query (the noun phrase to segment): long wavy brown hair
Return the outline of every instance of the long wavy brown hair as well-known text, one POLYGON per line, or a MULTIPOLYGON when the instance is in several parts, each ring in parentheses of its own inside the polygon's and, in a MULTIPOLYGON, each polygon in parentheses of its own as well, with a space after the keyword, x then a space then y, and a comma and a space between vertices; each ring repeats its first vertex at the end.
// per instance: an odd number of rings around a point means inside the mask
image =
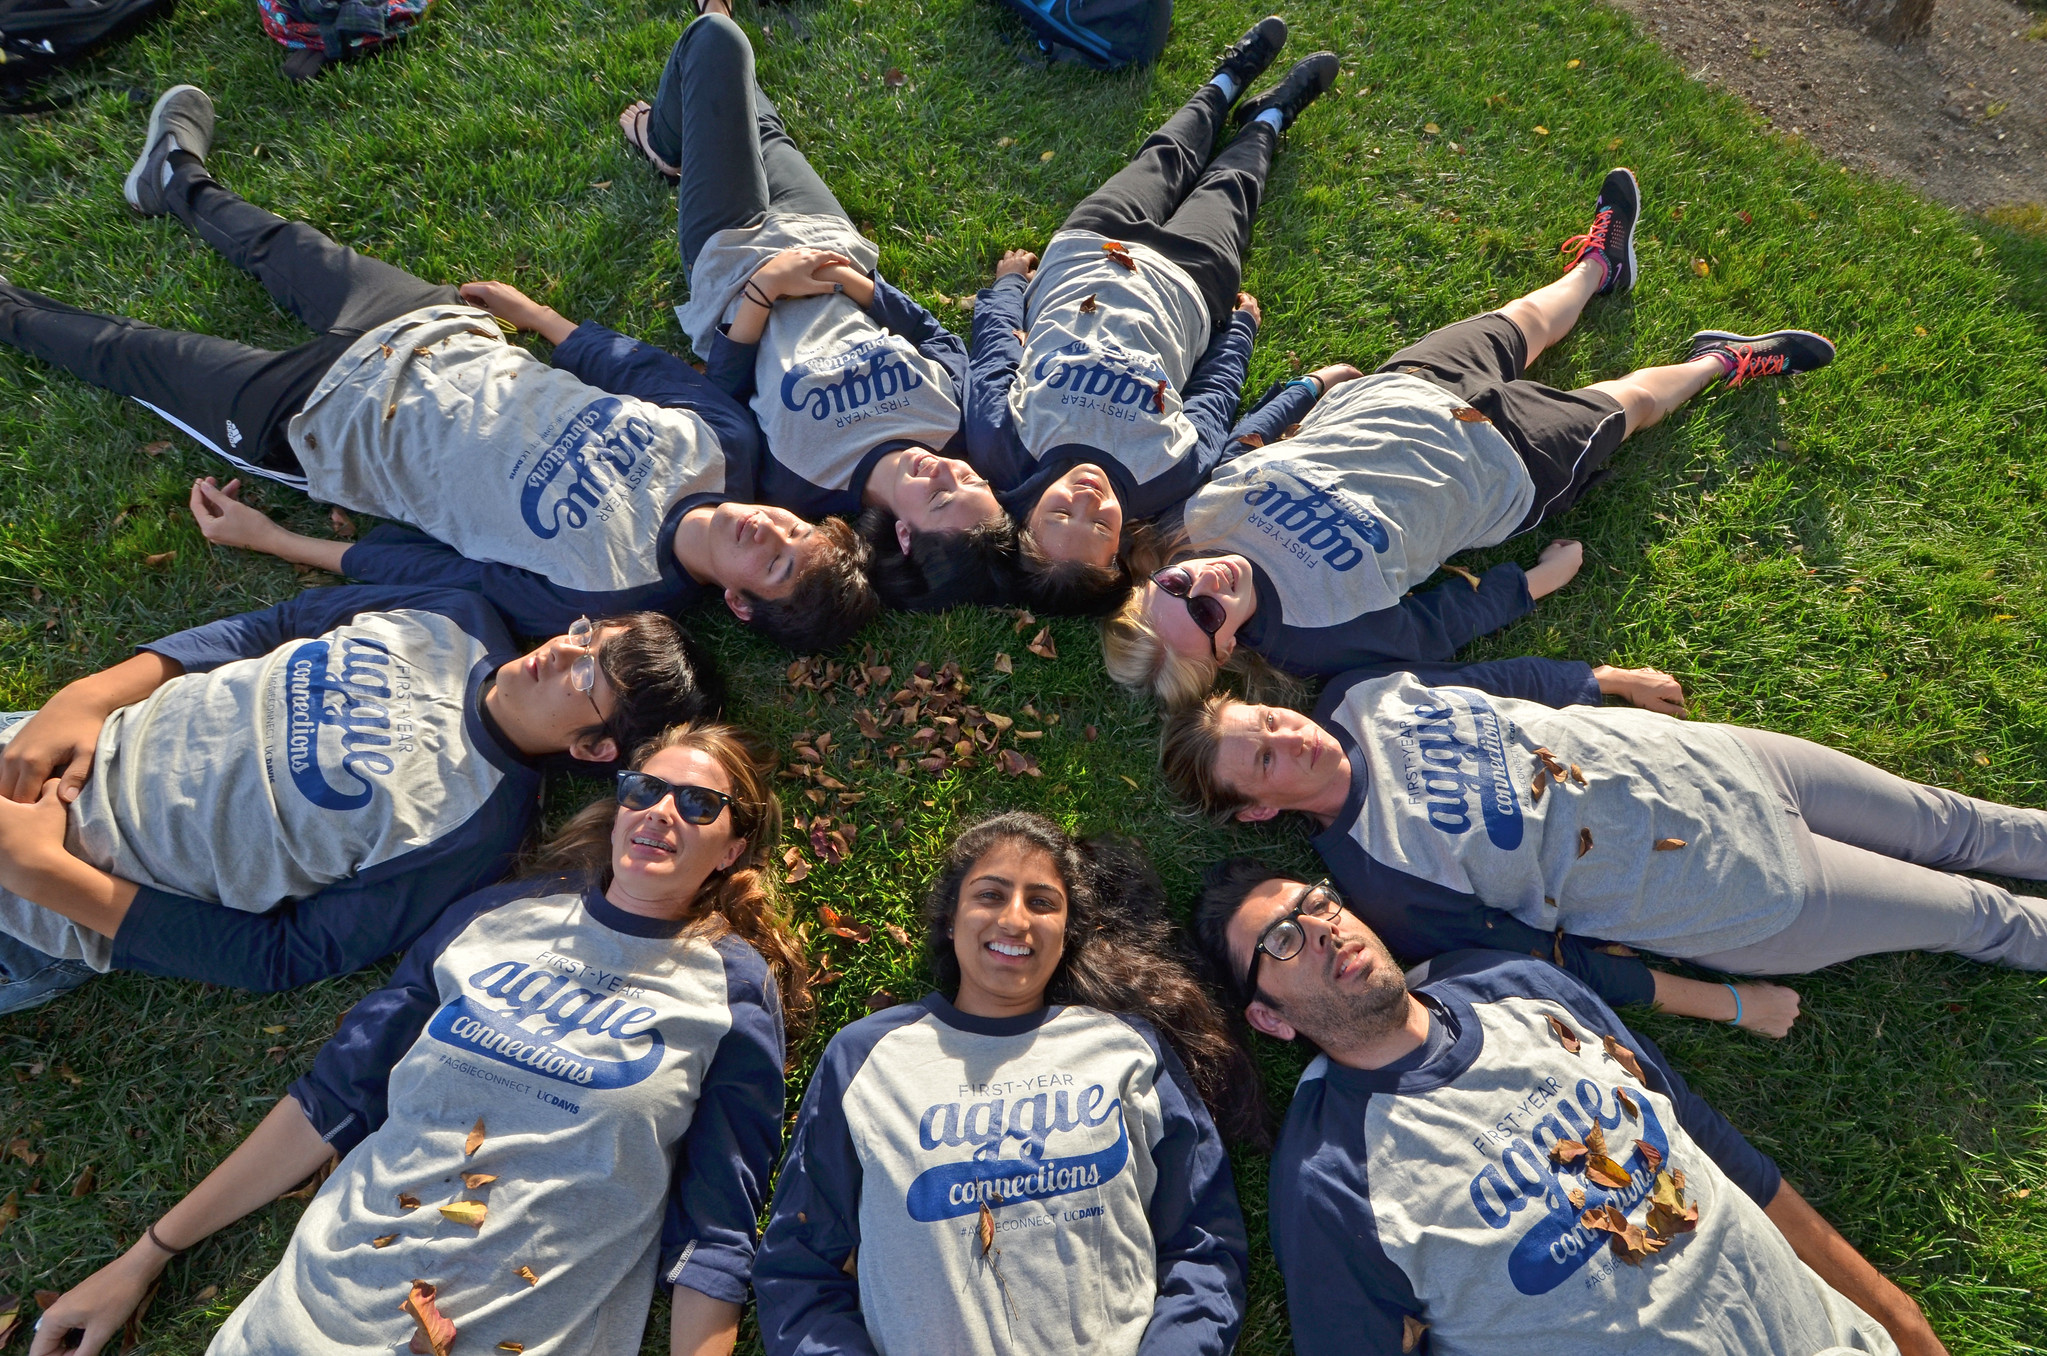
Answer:
POLYGON ((1146 858, 1132 847, 1098 838, 1077 839, 1041 815, 1015 810, 980 822, 956 838, 926 899, 922 913, 934 974, 943 991, 956 994, 962 976, 951 936, 962 884, 978 860, 1001 843, 1015 841, 1045 851, 1055 862, 1068 897, 1061 959, 1044 996, 1050 1004, 1076 1004, 1144 1018, 1177 1053, 1220 1131, 1229 1139, 1265 1147, 1271 1132, 1256 1072, 1243 1043, 1233 1039, 1224 1015, 1195 973, 1169 916, 1164 890, 1146 858))
MULTIPOLYGON (((773 852, 781 836, 782 814, 771 785, 777 759, 749 734, 724 724, 686 723, 670 727, 634 750, 628 767, 638 771, 656 754, 674 748, 701 752, 716 760, 731 779, 733 828, 747 845, 732 865, 713 873, 698 891, 684 936, 714 940, 729 933, 748 943, 764 958, 779 987, 785 1026, 794 1035, 802 1030, 811 1010, 810 966, 780 899, 773 852)), ((620 807, 608 796, 577 813, 533 853, 524 874, 595 876, 601 888, 610 884, 611 829, 620 807)))

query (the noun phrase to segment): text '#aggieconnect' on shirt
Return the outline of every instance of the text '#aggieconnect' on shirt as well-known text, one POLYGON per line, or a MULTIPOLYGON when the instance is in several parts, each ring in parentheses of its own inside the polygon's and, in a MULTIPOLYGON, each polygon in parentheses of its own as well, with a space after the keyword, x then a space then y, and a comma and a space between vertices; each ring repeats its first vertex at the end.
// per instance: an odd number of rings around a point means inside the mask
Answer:
POLYGON ((1129 269, 1103 250, 1105 237, 1085 231, 1062 231, 1050 241, 1026 301, 1027 339, 1009 400, 1016 431, 1033 457, 1073 444, 1097 449, 1121 464, 1139 486, 1165 474, 1198 445, 1199 433, 1183 411, 1182 388, 1209 344, 1211 324, 1205 301, 1183 269, 1145 245, 1129 245, 1124 254, 1136 267, 1129 269))
POLYGON ((1243 1228, 1220 1140, 1179 1066, 1142 1024, 1077 1006, 1009 1019, 973 1018, 934 995, 857 1022, 834 1038, 800 1111, 755 1277, 765 1345, 772 1356, 806 1353, 1102 1353, 1227 1351, 1242 1313, 1243 1228), (857 1282, 841 1267, 851 1254, 857 1282))
POLYGON ((1314 406, 1294 436, 1241 452, 1221 465, 1188 503, 1184 520, 1194 554, 1243 554, 1263 570, 1278 593, 1286 625, 1298 628, 1331 627, 1396 605, 1409 590, 1459 551, 1503 542, 1527 514, 1535 488, 1519 456, 1491 424, 1458 420, 1462 402, 1441 387, 1411 376, 1390 373, 1345 382, 1314 406))
POLYGON ((365 333, 332 367, 287 430, 315 498, 415 526, 472 560, 526 569, 566 588, 596 593, 647 586, 663 579, 657 544, 670 511, 684 500, 716 501, 724 496, 728 476, 719 438, 698 414, 600 390, 506 342, 489 313, 467 306, 436 304, 365 333))
POLYGON ((1301 1356, 1402 1350, 1403 1318, 1427 1325, 1427 1350, 1440 1356, 1573 1356, 1588 1349, 1628 1356, 1681 1352, 1709 1356, 1814 1356, 1825 1351, 1896 1352, 1886 1332, 1803 1263, 1763 1209, 1782 1184, 1777 1169, 1683 1083, 1651 1045, 1631 1033, 1586 988, 1547 964, 1492 952, 1462 952, 1438 962, 1416 994, 1431 1010, 1431 1036, 1422 1050, 1382 1070, 1351 1069, 1320 1056, 1303 1074, 1272 1162, 1272 1240, 1285 1279, 1296 1347, 1301 1356), (1613 1233, 1586 1225, 1586 1213, 1612 1211, 1638 1230, 1664 1225, 1660 1250, 1643 1235, 1632 1264, 1615 1250, 1613 1233), (1651 1213, 1658 1193, 1671 1214, 1651 1213))
POLYGON ((1477 900, 1546 933, 1556 928, 1687 957, 1747 945, 1787 927, 1804 904, 1804 877, 1786 809, 1740 741, 1725 727, 1628 709, 1573 706, 1562 710, 1458 687, 1424 685, 1408 673, 1393 673, 1324 696, 1324 723, 1344 735, 1355 781, 1347 809, 1315 842, 1340 877, 1346 851, 1477 900), (1547 749, 1560 775, 1551 774, 1537 749, 1547 749))
POLYGON ((763 962, 743 941, 676 936, 682 925, 622 913, 592 888, 518 896, 531 882, 484 892, 458 904, 408 953, 389 985, 360 1002, 291 1093, 343 1160, 306 1209, 280 1262, 228 1319, 209 1350, 213 1356, 322 1351, 382 1356, 404 1349, 414 1324, 399 1308, 416 1278, 438 1287, 437 1308, 458 1328, 457 1351, 484 1353, 515 1342, 530 1356, 610 1355, 638 1351, 656 1278, 735 1303, 745 1300, 756 1219, 778 1139, 783 1092, 781 1008, 763 962), (479 1223, 465 1223, 440 1211, 465 1201, 485 1207, 479 1223))

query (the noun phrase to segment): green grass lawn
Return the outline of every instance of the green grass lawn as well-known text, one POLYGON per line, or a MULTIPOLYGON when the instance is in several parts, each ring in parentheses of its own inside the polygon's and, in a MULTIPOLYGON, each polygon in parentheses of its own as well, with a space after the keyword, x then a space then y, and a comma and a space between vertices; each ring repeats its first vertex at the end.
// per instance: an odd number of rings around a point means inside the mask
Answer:
MULTIPOLYGON (((1529 652, 1666 667, 1684 677, 1698 714, 1822 739, 1902 774, 2021 804, 2047 805, 2047 585, 2040 548, 2047 465, 2047 240, 2004 232, 1840 169, 1684 75, 1617 14, 1592 4, 1306 0, 1289 8, 1294 55, 1328 45, 1344 57, 1340 86, 1288 136, 1245 278, 1266 307, 1250 388, 1332 359, 1374 364, 1397 344, 1549 280, 1607 165, 1633 165, 1646 189, 1641 285, 1626 302, 1599 301, 1534 375, 1567 387, 1678 356, 1693 329, 1808 325, 1842 343, 1831 370, 1708 398, 1623 450, 1614 479, 1556 528, 1589 548, 1580 580, 1477 654, 1529 652)), ((652 86, 684 11, 634 0, 449 0, 398 53, 290 88, 249 4, 186 0, 181 12, 88 72, 114 86, 201 83, 221 108, 213 171, 250 199, 435 280, 504 277, 555 306, 681 351, 672 194, 621 146, 614 115, 652 86)), ((1938 957, 1870 958, 1800 982, 1808 1014, 1784 1043, 1641 1013, 1634 1017, 1857 1245, 1917 1296, 1958 1354, 2047 1348, 2047 995, 2038 979, 1938 957)), ((986 0, 856 1, 741 12, 793 133, 881 249, 883 269, 957 327, 1003 247, 1040 246, 1073 203, 1114 170, 1260 9, 1187 3, 1159 67, 1107 77, 1035 64, 1017 26, 986 0)), ((118 974, 0 1027, 0 1146, 21 1137, 37 1161, 0 1155, 0 1197, 20 1204, 0 1238, 0 1296, 72 1285, 133 1238, 253 1126, 376 973, 267 998, 118 974)), ((1056 623, 1057 660, 1030 655, 1009 614, 969 611, 879 623, 860 640, 896 669, 957 659, 979 702, 1041 730, 1042 777, 1011 780, 992 767, 909 779, 866 757, 851 692, 792 689, 781 657, 707 614, 702 625, 733 672, 739 719, 777 740, 832 730, 832 773, 860 792, 857 851, 792 889, 800 918, 820 903, 906 926, 943 842, 964 822, 1015 805, 1141 839, 1184 904, 1204 863, 1229 850, 1309 866, 1299 829, 1215 831, 1180 815, 1154 776, 1156 713, 1110 687, 1089 625, 1056 623)), ((140 408, 0 351, 0 710, 29 708, 140 639, 283 598, 304 582, 285 565, 208 549, 183 509, 190 479, 219 465, 140 408)), ((133 218, 119 196, 148 108, 110 89, 57 116, 0 126, 0 272, 71 303, 283 347, 305 334, 175 221, 133 218)), ((173 1263, 144 1326, 148 1351, 192 1353, 277 1257, 299 1206, 283 1201, 173 1263)), ((921 993, 922 957, 881 937, 833 947, 833 984, 791 1084, 874 990, 921 993)), ((1264 1161, 1237 1159, 1256 1266, 1244 1351, 1287 1350, 1282 1288, 1263 1241, 1264 1161)), ((324 531, 325 513, 273 488, 254 497, 305 530, 324 531)), ((1280 1107, 1295 1063, 1268 1051, 1280 1107)), ((557 808, 594 790, 565 784, 557 808)))

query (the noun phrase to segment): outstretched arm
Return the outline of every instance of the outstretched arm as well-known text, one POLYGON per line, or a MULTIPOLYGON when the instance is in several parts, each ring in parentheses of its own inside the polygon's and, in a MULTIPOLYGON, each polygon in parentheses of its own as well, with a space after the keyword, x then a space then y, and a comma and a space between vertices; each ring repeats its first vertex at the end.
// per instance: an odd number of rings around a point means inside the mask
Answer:
POLYGON ((186 1249, 286 1192, 318 1170, 333 1154, 296 1099, 285 1095, 251 1134, 199 1185, 151 1227, 162 1248, 146 1233, 126 1252, 48 1305, 36 1328, 30 1356, 57 1356, 71 1331, 83 1329, 80 1356, 94 1356, 119 1330, 174 1255, 165 1249, 186 1249))
POLYGON ((1947 1356, 1947 1351, 1916 1303, 1882 1274, 1787 1183, 1782 1183, 1764 1210, 1800 1258, 1830 1286, 1884 1326, 1904 1356, 1947 1356))
POLYGON ((977 295, 970 334, 969 381, 965 413, 967 460, 1001 492, 1012 490, 1028 478, 1035 467, 1014 434, 1009 405, 1011 391, 1017 381, 1025 340, 1024 326, 1027 291, 1038 258, 1028 251, 1010 250, 1003 256, 991 285, 977 295))
POLYGON ((211 475, 194 480, 188 504, 199 530, 210 544, 252 550, 336 574, 342 574, 342 560, 351 543, 315 538, 286 529, 258 509, 241 502, 242 483, 238 478, 220 486, 211 475))

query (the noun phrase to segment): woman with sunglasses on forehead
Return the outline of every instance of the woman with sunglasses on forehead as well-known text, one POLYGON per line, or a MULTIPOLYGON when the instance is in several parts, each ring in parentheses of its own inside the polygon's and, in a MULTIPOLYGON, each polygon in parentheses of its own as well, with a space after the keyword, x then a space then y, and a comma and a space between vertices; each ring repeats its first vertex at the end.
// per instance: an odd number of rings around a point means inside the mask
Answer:
POLYGON ((1488 313, 1446 327, 1397 352, 1369 376, 1347 364, 1332 364, 1279 387, 1234 429, 1217 469, 1185 503, 1178 531, 1164 548, 1173 564, 1134 590, 1104 625, 1105 662, 1117 682, 1177 705, 1211 689, 1221 666, 1261 661, 1296 675, 1325 675, 1377 664, 1448 661, 1467 643, 1518 618, 1577 574, 1583 550, 1575 540, 1552 541, 1531 569, 1511 562, 1431 589, 1409 592, 1459 552, 1501 543, 1567 510, 1604 475, 1607 461, 1626 438, 1649 428, 1713 384, 1810 371, 1832 360, 1832 343, 1800 330, 1749 337, 1714 330, 1696 334, 1683 361, 1565 392, 1523 378, 1541 353, 1564 338, 1592 297, 1628 292, 1636 276, 1632 239, 1640 198, 1632 172, 1616 168, 1605 178, 1588 231, 1564 246, 1577 251, 1564 278, 1488 313))
POLYGON ((756 1226, 781 1136, 785 1005, 793 1018, 807 1007, 806 963, 776 897, 772 860, 781 822, 768 764, 729 726, 677 726, 641 748, 615 795, 575 816, 540 853, 532 876, 458 900, 406 955, 388 984, 357 1003, 299 1081, 228 1159, 121 1255, 45 1309, 31 1352, 51 1356, 80 1328, 87 1356, 113 1337, 169 1261, 339 1158, 302 1215, 278 1265, 243 1299, 212 1340, 210 1356, 320 1351, 386 1356, 424 1329, 412 1349, 608 1355, 639 1350, 654 1284, 673 1287, 671 1351, 706 1356, 731 1351, 752 1268, 756 1226))
POLYGON ((1226 1353, 1243 1320, 1246 1235, 1217 1123, 1234 1136, 1263 1143, 1263 1111, 1246 1056, 1177 951, 1157 880, 1139 855, 1095 840, 1076 840, 1040 816, 1016 811, 981 822, 955 841, 924 906, 927 943, 942 990, 862 1019, 833 1037, 798 1112, 755 1276, 763 1344, 770 1356, 858 1356, 862 1353, 1051 1356, 1226 1353))
POLYGON ((271 992, 349 972, 410 944, 452 899, 501 878, 534 820, 542 774, 550 763, 609 772, 625 751, 672 723, 715 713, 724 688, 706 653, 671 619, 649 611, 587 620, 522 655, 500 614, 470 591, 332 586, 150 642, 126 661, 67 685, 34 714, 0 727, 0 1013, 37 1005, 116 967, 271 992))

